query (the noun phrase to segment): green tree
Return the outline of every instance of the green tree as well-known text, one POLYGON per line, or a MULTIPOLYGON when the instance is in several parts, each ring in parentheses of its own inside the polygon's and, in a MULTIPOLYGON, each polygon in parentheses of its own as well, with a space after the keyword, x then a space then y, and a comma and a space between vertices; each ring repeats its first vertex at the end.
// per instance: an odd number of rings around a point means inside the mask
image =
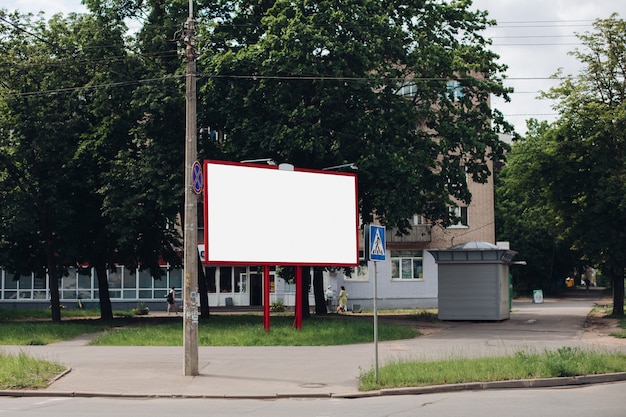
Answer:
MULTIPOLYGON (((185 89, 184 64, 179 53, 180 30, 188 12, 186 3, 150 1, 146 2, 132 2, 112 0, 90 0, 86 3, 94 13, 115 21, 131 19, 142 24, 131 45, 141 57, 142 76, 151 81, 143 83, 133 90, 131 105, 134 123, 130 125, 127 146, 111 159, 111 168, 107 174, 104 205, 104 211, 111 229, 119 233, 119 252, 125 264, 149 268, 155 279, 160 279, 159 261, 164 260, 175 266, 181 266, 181 259, 176 249, 180 248, 180 237, 177 231, 178 218, 182 219, 183 207, 183 175, 185 124, 185 89)), ((207 283, 199 279, 202 317, 208 316, 208 298, 202 289, 207 283)), ((201 268, 198 275, 203 276, 201 268)))
POLYGON ((542 162, 546 159, 544 134, 550 127, 547 122, 538 122, 532 119, 527 122, 528 130, 526 137, 516 140, 507 154, 506 164, 496 177, 496 231, 499 239, 509 241, 519 254, 518 258, 526 261, 528 265, 512 268, 513 280, 515 291, 527 293, 536 288, 541 288, 545 291, 553 291, 557 280, 562 281, 570 273, 577 260, 576 254, 570 249, 570 242, 564 241, 555 228, 555 214, 546 204, 548 197, 548 191, 539 179, 542 162))
POLYGON ((545 134, 546 141, 545 162, 541 167, 540 175, 548 192, 549 202, 556 215, 558 230, 581 252, 592 262, 600 266, 604 275, 610 276, 613 288, 614 314, 624 315, 624 268, 626 264, 626 232, 623 225, 626 220, 626 88, 626 22, 613 15, 607 19, 599 19, 594 22, 594 32, 578 35, 585 49, 572 52, 584 65, 584 70, 577 76, 568 76, 558 87, 551 89, 547 96, 559 100, 556 106, 560 117, 545 134))
MULTIPOLYGON (((33 24, 25 17, 21 23, 7 26, 8 34, 4 46, 8 63, 1 67, 10 82, 4 85, 3 143, 2 175, 8 179, 3 184, 7 203, 2 243, 7 249, 3 264, 19 271, 39 271, 44 264, 50 277, 56 277, 69 266, 92 265, 97 271, 102 319, 112 319, 112 311, 108 290, 107 269, 118 263, 150 269, 154 276, 160 278, 159 260, 164 259, 177 266, 181 263, 174 249, 179 240, 174 224, 181 203, 172 192, 183 185, 176 143, 171 140, 177 128, 166 116, 176 104, 162 86, 142 82, 140 77, 150 73, 141 55, 129 53, 124 38, 125 26, 115 13, 94 15, 71 15, 66 19, 56 16, 48 22, 40 20, 33 24)), ((57 280, 50 278, 53 320, 59 320, 57 280)), ((180 96, 175 83, 170 83, 171 97, 180 96)))
POLYGON ((200 66, 208 77, 201 96, 204 123, 227 132, 221 149, 229 160, 238 160, 268 157, 300 167, 316 169, 355 162, 359 169, 359 209, 366 224, 376 218, 384 224, 406 230, 413 215, 418 212, 435 221, 450 222, 450 205, 470 201, 465 172, 479 182, 489 177, 489 159, 500 158, 503 148, 495 131, 509 128, 499 113, 489 108, 488 95, 508 96, 501 79, 504 68, 479 32, 492 23, 484 12, 470 10, 471 1, 443 2, 424 0, 411 3, 349 0, 341 2, 288 0, 260 2, 233 1, 222 17, 202 33, 203 44, 200 66))
POLYGON ((489 174, 487 163, 489 157, 500 154, 502 147, 489 123, 502 127, 504 121, 488 108, 488 94, 507 95, 498 74, 505 68, 495 63, 496 56, 487 50, 487 42, 477 33, 489 23, 483 13, 469 11, 470 2, 456 2, 450 5, 427 1, 411 6, 373 1, 359 2, 288 2, 276 1, 263 17, 251 16, 247 23, 224 21, 214 30, 201 62, 209 77, 201 99, 206 103, 205 119, 228 132, 223 151, 233 160, 267 156, 305 168, 319 168, 354 161, 359 167, 359 187, 364 221, 370 221, 374 215, 385 224, 403 227, 415 211, 434 219, 448 219, 451 196, 466 202, 471 198, 467 191, 465 170, 476 180, 484 181, 489 174), (241 35, 242 27, 248 28, 249 37, 241 35))
MULTIPOLYGON (((174 34, 176 27, 172 22, 168 10, 180 14, 181 6, 170 7, 154 2, 144 4, 148 13, 141 30, 125 43, 122 35, 114 44, 118 48, 107 69, 110 79, 124 87, 115 90, 114 101, 109 92, 109 102, 102 106, 94 106, 92 115, 101 122, 94 124, 94 133, 90 134, 86 153, 94 158, 94 168, 101 174, 93 176, 98 182, 96 188, 104 226, 101 232, 110 237, 113 251, 102 257, 98 254, 92 254, 92 259, 98 260, 99 276, 105 276, 106 268, 118 263, 141 270, 148 269, 155 279, 161 279, 163 274, 159 264, 164 261, 177 268, 182 263, 177 249, 180 245, 180 237, 177 228, 177 217, 182 205, 182 155, 184 131, 184 104, 181 83, 176 73, 181 66, 174 34)), ((139 6, 127 3, 88 1, 88 6, 102 26, 126 29, 124 19, 133 16, 139 6)))
POLYGON ((17 273, 30 274, 32 270, 39 274, 47 274, 50 288, 52 321, 61 321, 58 282, 64 268, 74 263, 74 227, 78 214, 73 200, 80 197, 71 186, 77 176, 71 161, 81 143, 80 135, 88 129, 88 123, 85 117, 86 91, 75 87, 89 84, 88 76, 67 52, 74 51, 77 39, 72 30, 77 18, 74 14, 67 21, 56 15, 47 24, 42 18, 33 22, 30 16, 8 15, 1 13, 2 27, 1 58, 2 100, 3 111, 0 115, 0 170, 3 181, 0 190, 2 197, 1 251, 3 255, 2 264, 17 273))

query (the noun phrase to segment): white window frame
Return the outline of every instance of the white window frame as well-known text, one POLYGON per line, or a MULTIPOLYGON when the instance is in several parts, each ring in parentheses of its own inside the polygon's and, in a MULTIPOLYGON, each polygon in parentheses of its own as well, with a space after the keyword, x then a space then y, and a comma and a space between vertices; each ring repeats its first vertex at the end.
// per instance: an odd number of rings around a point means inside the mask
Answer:
POLYGON ((396 255, 392 254, 391 259, 391 281, 400 281, 404 282, 409 281, 424 281, 424 275, 423 252, 419 250, 419 253, 407 254, 402 254, 396 255), (405 277, 403 273, 408 270, 402 267, 407 264, 410 268, 409 276, 405 277), (419 263, 419 272, 417 272, 417 278, 415 269, 416 261, 419 263))
POLYGON ((460 219, 455 223, 451 224, 448 228, 468 228, 469 224, 468 207, 466 206, 457 206, 450 209, 451 216, 460 219))
POLYGON ((464 88, 458 80, 449 80, 446 85, 448 96, 451 102, 459 102, 461 98, 465 96, 464 88))

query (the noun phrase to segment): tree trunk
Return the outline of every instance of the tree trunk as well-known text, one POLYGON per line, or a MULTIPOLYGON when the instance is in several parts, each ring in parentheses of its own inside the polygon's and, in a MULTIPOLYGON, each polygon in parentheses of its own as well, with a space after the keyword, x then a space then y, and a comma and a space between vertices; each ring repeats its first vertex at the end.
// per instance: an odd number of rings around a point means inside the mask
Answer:
POLYGON ((50 239, 46 243, 46 257, 48 281, 50 292, 50 298, 51 318, 53 322, 61 322, 60 300, 59 293, 59 284, 58 271, 52 243, 50 239))
POLYGON ((210 310, 208 298, 208 288, 204 271, 204 268, 201 261, 199 253, 198 254, 198 287, 200 302, 200 317, 204 319, 208 319, 210 315, 210 310))
POLYGON ((323 267, 314 267, 313 284, 314 295, 315 303, 315 315, 326 315, 328 311, 326 305, 324 292, 323 279, 323 267))
POLYGON ((624 268, 620 267, 613 270, 612 278, 613 296, 613 316, 624 316, 624 268))
POLYGON ((96 262, 95 269, 98 281, 99 297, 100 310, 101 316, 101 320, 108 321, 113 321, 113 314, 108 283, 106 266, 100 262, 96 262))
POLYGON ((308 296, 311 283, 311 274, 310 276, 311 266, 302 267, 302 297, 301 302, 302 314, 302 318, 305 319, 310 318, 310 313, 309 296, 308 296))

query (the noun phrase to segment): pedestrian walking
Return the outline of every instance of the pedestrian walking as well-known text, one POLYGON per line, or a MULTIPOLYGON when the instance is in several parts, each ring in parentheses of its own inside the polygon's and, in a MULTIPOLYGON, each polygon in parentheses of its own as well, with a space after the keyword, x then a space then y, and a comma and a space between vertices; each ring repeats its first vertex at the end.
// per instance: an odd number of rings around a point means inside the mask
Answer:
POLYGON ((341 286, 341 289, 339 295, 339 299, 338 303, 337 312, 343 312, 347 311, 347 308, 348 294, 344 286, 341 286))
POLYGON ((331 285, 329 285, 326 290, 325 294, 326 300, 326 304, 327 310, 328 312, 332 311, 333 302, 334 294, 334 290, 333 290, 331 285))
POLYGON ((172 306, 173 306, 175 313, 178 314, 178 308, 176 303, 175 288, 176 287, 172 287, 169 291, 167 297, 167 310, 168 316, 171 312, 171 310, 172 306))

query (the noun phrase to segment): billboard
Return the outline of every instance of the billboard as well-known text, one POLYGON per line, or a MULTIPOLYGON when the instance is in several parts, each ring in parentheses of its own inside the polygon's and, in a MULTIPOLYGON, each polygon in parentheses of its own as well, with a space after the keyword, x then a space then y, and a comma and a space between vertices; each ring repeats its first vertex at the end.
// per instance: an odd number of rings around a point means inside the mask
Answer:
POLYGON ((283 170, 273 166, 243 164, 209 160, 204 162, 204 250, 204 263, 216 265, 304 265, 327 266, 358 266, 358 223, 357 178, 355 174, 324 171, 300 170, 283 170))

